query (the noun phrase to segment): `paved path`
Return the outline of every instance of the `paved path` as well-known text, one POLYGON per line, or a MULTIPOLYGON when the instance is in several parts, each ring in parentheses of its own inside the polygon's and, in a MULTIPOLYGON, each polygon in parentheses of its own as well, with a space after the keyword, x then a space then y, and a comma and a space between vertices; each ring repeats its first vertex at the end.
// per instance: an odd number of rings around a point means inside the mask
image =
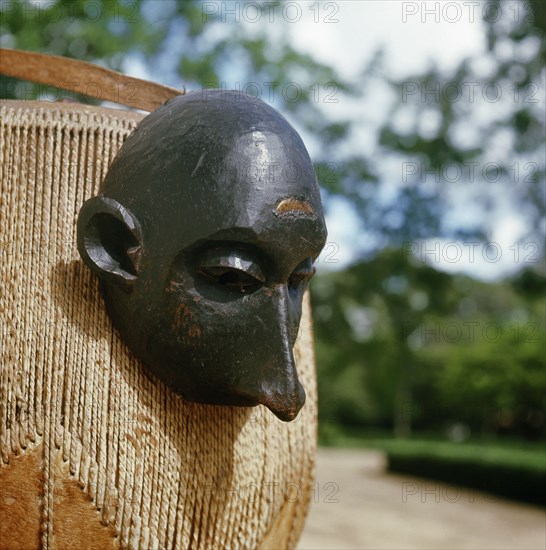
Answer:
POLYGON ((371 451, 335 449, 319 449, 315 488, 309 517, 298 548, 302 550, 337 549, 421 549, 523 550, 546 549, 546 509, 512 502, 474 491, 402 475, 384 474, 384 459, 382 453, 371 451))

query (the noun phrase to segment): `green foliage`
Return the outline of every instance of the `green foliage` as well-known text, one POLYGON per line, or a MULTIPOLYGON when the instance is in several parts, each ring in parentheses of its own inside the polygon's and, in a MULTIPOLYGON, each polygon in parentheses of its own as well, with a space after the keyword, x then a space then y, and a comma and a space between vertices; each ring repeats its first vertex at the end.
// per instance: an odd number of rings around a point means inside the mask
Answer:
POLYGON ((9 37, 4 39, 10 47, 28 50, 33 50, 91 61, 99 60, 115 69, 121 69, 123 59, 121 54, 138 44, 141 51, 148 53, 156 51, 164 37, 160 29, 150 27, 140 13, 144 0, 136 0, 129 2, 117 0, 101 3, 82 0, 61 0, 39 3, 28 0, 17 2, 2 2, 1 9, 2 35, 9 37))
POLYGON ((369 261, 358 262, 343 272, 320 274, 312 289, 319 381, 319 400, 329 422, 358 426, 394 426, 398 434, 409 433, 410 428, 447 430, 458 423, 475 433, 518 434, 536 438, 546 433, 544 414, 546 406, 546 372, 544 366, 545 317, 544 276, 537 271, 527 270, 518 275, 514 285, 509 281, 493 284, 482 283, 465 276, 451 276, 410 260, 404 250, 389 248, 369 261))
MULTIPOLYGON (((463 447, 424 444, 402 449, 391 449, 387 451, 388 469, 393 472, 412 475, 468 487, 501 496, 540 505, 546 505, 544 490, 546 483, 546 456, 543 450, 538 452, 520 451, 485 446, 463 447)), ((455 498, 452 493, 448 498, 455 498)))
MULTIPOLYGON (((541 505, 546 504, 543 490, 546 478, 546 450, 543 442, 534 442, 506 439, 502 441, 481 438, 455 443, 435 434, 424 437, 421 433, 418 439, 395 439, 384 433, 371 430, 341 428, 335 425, 326 423, 319 426, 322 444, 341 447, 374 449, 384 451, 387 457, 387 463, 390 471, 480 490, 490 493, 489 497, 478 496, 470 492, 464 499, 485 498, 495 502, 496 495, 541 505)), ((448 502, 461 497, 456 488, 448 488, 428 483, 424 486, 417 480, 406 481, 402 489, 405 498, 429 500, 443 499, 448 502)))

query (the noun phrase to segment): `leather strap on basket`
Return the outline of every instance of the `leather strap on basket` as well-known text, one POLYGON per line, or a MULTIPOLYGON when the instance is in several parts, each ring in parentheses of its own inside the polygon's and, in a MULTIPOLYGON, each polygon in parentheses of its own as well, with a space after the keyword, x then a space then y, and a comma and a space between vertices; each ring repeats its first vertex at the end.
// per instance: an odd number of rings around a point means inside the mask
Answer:
POLYGON ((37 53, 13 49, 0 48, 0 74, 20 79, 47 85, 75 92, 105 101, 109 101, 133 108, 150 112, 155 110, 168 100, 179 95, 183 95, 185 91, 136 78, 86 62, 60 56, 37 53))

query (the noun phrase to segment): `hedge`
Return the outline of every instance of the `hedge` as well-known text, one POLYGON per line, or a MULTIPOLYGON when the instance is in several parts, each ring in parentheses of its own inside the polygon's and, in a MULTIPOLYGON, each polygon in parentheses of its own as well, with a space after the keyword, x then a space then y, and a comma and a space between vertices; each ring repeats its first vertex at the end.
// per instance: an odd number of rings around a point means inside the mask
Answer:
POLYGON ((480 490, 504 497, 539 505, 546 506, 546 468, 536 464, 527 463, 515 464, 510 461, 496 461, 479 457, 472 459, 468 457, 451 457, 440 454, 427 454, 420 452, 397 451, 392 449, 387 451, 388 470, 392 472, 408 474, 480 490))

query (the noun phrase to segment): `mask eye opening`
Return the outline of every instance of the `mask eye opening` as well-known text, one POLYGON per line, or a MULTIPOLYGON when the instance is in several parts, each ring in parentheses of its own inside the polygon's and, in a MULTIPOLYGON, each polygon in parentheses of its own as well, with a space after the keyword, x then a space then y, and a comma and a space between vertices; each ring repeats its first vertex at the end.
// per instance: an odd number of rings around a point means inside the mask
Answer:
POLYGON ((238 291, 242 293, 250 293, 258 289, 263 283, 252 275, 244 271, 234 268, 226 266, 209 266, 203 265, 198 267, 198 273, 211 282, 219 286, 238 291))
POLYGON ((288 284, 289 287, 294 289, 302 285, 307 285, 316 272, 316 267, 312 263, 312 258, 308 258, 298 266, 289 277, 288 284))

